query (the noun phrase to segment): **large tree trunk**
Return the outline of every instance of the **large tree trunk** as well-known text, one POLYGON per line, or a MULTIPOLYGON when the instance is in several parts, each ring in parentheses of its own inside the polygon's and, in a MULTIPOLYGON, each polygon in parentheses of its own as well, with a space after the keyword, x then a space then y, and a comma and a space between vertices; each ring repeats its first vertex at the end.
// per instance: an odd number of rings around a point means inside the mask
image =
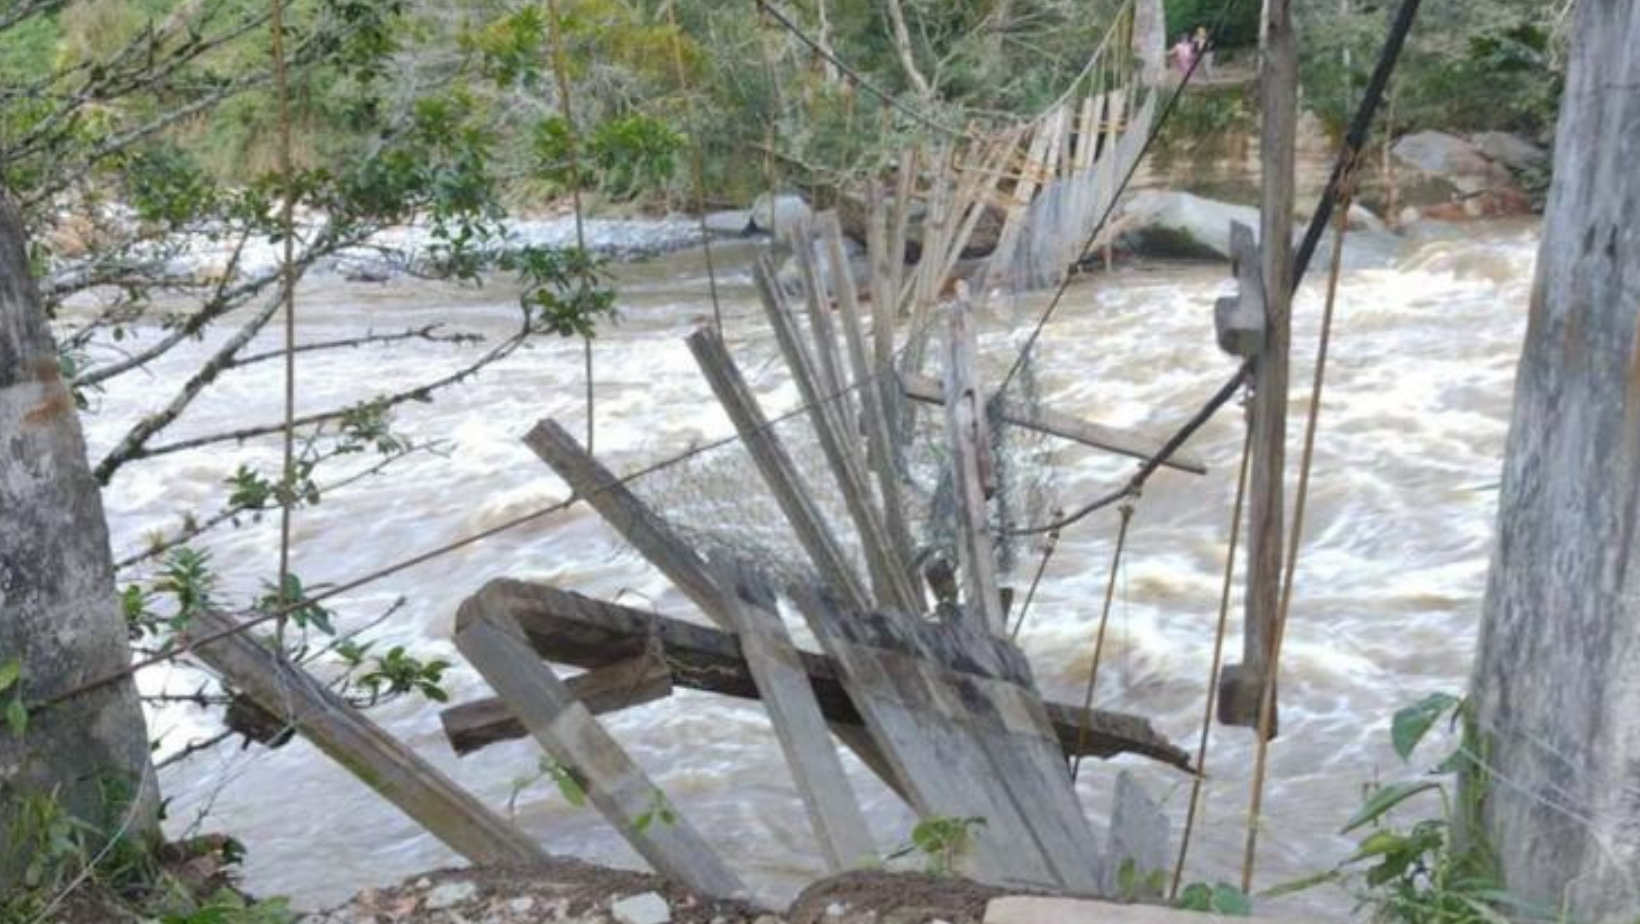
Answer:
MULTIPOLYGON (((90 473, 73 398, 60 377, 54 344, 28 267, 22 227, 13 205, 0 193, 0 664, 21 660, 24 701, 39 704, 90 679, 118 670, 131 662, 125 627, 117 599, 100 492, 90 473)), ((145 725, 132 682, 122 681, 34 714, 20 737, 0 727, 0 881, 0 894, 6 891, 29 844, 12 825, 28 795, 47 796, 75 817, 98 824, 109 822, 107 797, 118 792, 125 798, 113 823, 129 819, 127 834, 142 838, 156 831, 156 792, 145 725)))
POLYGON ((1490 757, 1481 821, 1513 891, 1554 908, 1565 904, 1570 920, 1634 922, 1640 915, 1640 55, 1640 0, 1580 0, 1570 70, 1559 126, 1555 170, 1517 386, 1494 552, 1473 685, 1478 731, 1490 757))

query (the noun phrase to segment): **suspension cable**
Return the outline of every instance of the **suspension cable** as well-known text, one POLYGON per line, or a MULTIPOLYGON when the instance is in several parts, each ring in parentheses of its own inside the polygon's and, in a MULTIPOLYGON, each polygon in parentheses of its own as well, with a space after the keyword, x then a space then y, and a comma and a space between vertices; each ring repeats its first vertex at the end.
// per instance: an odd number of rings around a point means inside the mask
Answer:
POLYGON ((1230 520, 1230 527, 1215 636, 1208 674, 1204 710, 1193 778, 1184 825, 1169 892, 1169 899, 1177 899, 1194 830, 1202 788, 1206 775, 1206 766, 1210 735, 1216 706, 1218 677, 1221 667, 1233 589, 1243 507, 1247 491, 1252 429, 1248 426, 1242 449, 1236 492, 1230 520))
POLYGON ((1078 776, 1089 733, 1089 717, 1104 650, 1108 624, 1129 529, 1136 506, 1131 502, 1123 505, 1103 602, 1101 615, 1096 632, 1094 648, 1079 721, 1077 753, 1072 762, 1071 777, 1073 785, 1078 776))
POLYGON ((1288 536, 1286 564, 1267 662, 1268 666, 1261 683, 1255 758, 1243 860, 1241 886, 1244 893, 1250 891, 1255 864, 1258 828, 1263 800, 1269 744, 1275 717, 1275 689, 1285 631, 1290 608, 1302 537, 1330 340, 1348 225, 1348 213, 1353 197, 1358 161, 1352 161, 1344 171, 1336 218, 1336 232, 1318 343, 1292 522, 1288 536))

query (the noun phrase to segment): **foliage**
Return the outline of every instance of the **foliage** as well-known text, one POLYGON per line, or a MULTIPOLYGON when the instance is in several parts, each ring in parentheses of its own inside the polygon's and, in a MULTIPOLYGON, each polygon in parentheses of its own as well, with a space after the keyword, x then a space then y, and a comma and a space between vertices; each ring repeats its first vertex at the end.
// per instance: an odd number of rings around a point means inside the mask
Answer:
POLYGON ((4 700, 3 714, 6 729, 14 736, 20 737, 27 732, 29 714, 23 698, 23 671, 21 662, 16 656, 0 661, 0 700, 4 700))
POLYGON ((231 889, 221 889, 196 907, 185 911, 175 911, 163 914, 159 918, 160 924, 293 924, 300 919, 283 898, 255 901, 249 900, 231 889))
POLYGON ((960 861, 972 851, 974 830, 987 822, 981 817, 958 817, 930 816, 919 821, 912 829, 909 842, 888 856, 890 860, 920 852, 926 858, 926 871, 934 875, 945 876, 954 875, 960 861))
POLYGON ((512 783, 507 804, 509 815, 515 815, 517 799, 527 789, 543 779, 551 779, 567 803, 574 808, 585 807, 587 800, 585 781, 581 774, 573 768, 544 756, 538 759, 537 769, 534 774, 517 778, 512 783))
POLYGON ((161 872, 148 844, 128 834, 127 820, 137 791, 128 782, 103 778, 96 781, 95 817, 76 817, 63 804, 55 791, 13 788, 11 783, 0 783, 0 803, 5 805, 6 830, 0 832, 0 865, 19 872, 13 889, 0 897, 0 921, 31 920, 39 914, 46 903, 72 885, 90 878, 116 891, 129 892, 153 884, 161 872))
POLYGON ((1175 901, 1175 907, 1186 910, 1228 916, 1246 917, 1252 915, 1252 901, 1247 895, 1237 888, 1226 883, 1191 883, 1184 887, 1175 901))
POLYGON ((1480 837, 1475 813, 1486 786, 1486 748, 1473 725, 1466 702, 1446 693, 1435 693, 1398 711, 1392 721, 1391 737, 1395 752, 1409 761, 1429 732, 1444 718, 1458 739, 1455 748, 1424 776, 1374 786, 1344 826, 1341 833, 1358 835, 1357 849, 1336 868, 1272 890, 1271 895, 1289 894, 1327 882, 1339 882, 1354 891, 1361 906, 1372 910, 1375 919, 1403 924, 1493 924, 1503 921, 1553 918, 1511 896, 1506 890, 1490 847, 1480 837), (1434 800, 1438 813, 1406 822, 1401 820, 1412 806, 1434 800), (1455 794, 1446 778, 1461 771, 1466 776, 1464 788, 1455 794))
POLYGON ((1197 27, 1207 27, 1213 35, 1216 47, 1222 49, 1257 47, 1259 35, 1259 19, 1262 5, 1260 0, 1166 0, 1165 7, 1168 40, 1170 44, 1185 33, 1193 33, 1197 27))

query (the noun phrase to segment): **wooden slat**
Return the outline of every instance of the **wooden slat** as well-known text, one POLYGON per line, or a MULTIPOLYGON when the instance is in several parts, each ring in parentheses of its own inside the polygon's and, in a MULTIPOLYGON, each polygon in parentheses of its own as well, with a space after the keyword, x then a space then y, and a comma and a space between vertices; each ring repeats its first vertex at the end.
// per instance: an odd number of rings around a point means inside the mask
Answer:
MULTIPOLYGON (((895 573, 903 577, 904 587, 894 589, 901 598, 899 606, 912 615, 920 614, 924 607, 912 574, 912 563, 915 554, 894 459, 895 451, 892 425, 882 401, 883 392, 877 379, 880 372, 867 352, 859 306, 851 278, 846 268, 841 229, 835 212, 821 215, 819 225, 826 254, 833 267, 833 285, 852 370, 862 409, 862 423, 867 439, 869 462, 876 479, 883 523, 888 539, 888 560, 895 573)), ((892 376, 891 363, 883 371, 892 376)))
POLYGON ((247 633, 224 634, 236 627, 232 618, 203 610, 191 616, 185 637, 223 637, 194 649, 192 654, 267 712, 281 720, 461 856, 476 864, 511 864, 543 862, 548 856, 536 843, 382 729, 340 695, 247 633))
MULTIPOLYGON (((645 653, 652 645, 659 649, 675 686, 743 699, 756 699, 759 695, 736 638, 726 632, 595 599, 544 585, 501 579, 489 582, 477 593, 491 610, 504 611, 518 622, 538 656, 554 662, 592 670, 645 653)), ((1188 771, 1189 755, 1155 732, 1144 718, 1095 709, 1087 713, 1068 705, 1048 703, 1045 708, 1061 751, 1067 758, 1085 754, 1104 758, 1130 752, 1188 771)), ((446 710, 445 730, 456 753, 465 754, 499 741, 520 738, 527 732, 503 710, 493 722, 473 722, 496 700, 481 700, 446 710)), ((837 665, 830 658, 802 651, 799 657, 822 712, 835 729, 861 729, 861 716, 840 683, 837 665)), ((870 765, 879 758, 861 757, 870 765)))
POLYGON ((714 561, 714 570, 730 601, 729 614, 737 632, 744 657, 752 674, 830 870, 836 873, 877 859, 875 846, 836 752, 829 739, 824 718, 785 625, 778 612, 775 595, 760 579, 735 563, 714 561))
MULTIPOLYGON (((653 652, 646 651, 641 654, 594 668, 564 681, 570 692, 595 715, 615 712, 671 697, 674 688, 672 673, 664 658, 653 652)), ((514 737, 523 737, 527 732, 504 702, 495 698, 486 698, 444 709, 440 714, 440 720, 447 737, 453 741, 464 740, 470 729, 490 728, 510 723, 517 728, 514 737)), ((458 745, 456 749, 460 754, 464 749, 458 745)))
POLYGON ((975 339, 966 292, 960 292, 952 305, 948 330, 945 375, 946 430, 953 472, 957 523, 958 562, 963 592, 962 615, 976 628, 999 635, 1005 633, 1005 617, 997 580, 995 555, 989 528, 988 499, 995 488, 995 473, 991 463, 984 408, 977 381, 975 339))
MULTIPOLYGON (((921 601, 909 576, 909 567, 895 551, 895 545, 873 496, 866 472, 867 464, 855 435, 857 429, 837 412, 846 395, 839 384, 827 388, 798 329, 790 315, 774 278, 772 265, 764 258, 753 267, 763 306, 808 412, 807 416, 813 428, 864 552, 873 590, 884 605, 912 615, 922 612, 921 601)), ((832 337, 828 314, 826 339, 832 337)))
MULTIPOLYGON (((872 253, 872 320, 873 365, 880 404, 887 416, 887 423, 892 439, 892 463, 896 471, 900 470, 902 446, 906 436, 900 427, 903 417, 900 411, 903 400, 895 372, 895 315, 900 273, 903 267, 894 265, 896 258, 892 249, 891 216, 880 184, 872 183, 869 191, 870 221, 868 225, 868 248, 872 253)), ((903 262, 903 255, 897 258, 903 262)))
POLYGON ((730 418, 759 471, 821 578, 845 599, 865 610, 870 607, 869 598, 831 529, 808 492, 793 461, 771 426, 717 332, 702 327, 688 337, 689 347, 718 400, 730 418))
MULTIPOLYGON (((697 605, 708 618, 733 631, 730 604, 714 581, 706 562, 659 516, 633 494, 554 420, 539 422, 524 441, 614 528, 625 540, 697 605)), ((476 730, 465 747, 447 717, 446 731, 459 754, 502 739, 493 735, 521 737, 524 732, 509 715, 478 712, 482 704, 471 704, 474 714, 460 717, 467 722, 459 728, 476 730)), ((871 768, 886 766, 867 739, 856 738, 848 743, 871 768)), ((579 667, 604 667, 621 650, 606 638, 606 646, 591 662, 562 659, 579 667)), ((894 788, 898 781, 884 779, 894 788)))
POLYGON ((599 724, 595 717, 527 646, 516 626, 508 624, 506 615, 485 613, 479 601, 470 600, 458 614, 455 642, 460 651, 516 713, 543 749, 556 761, 575 773, 590 802, 618 829, 625 839, 657 872, 709 897, 747 896, 745 886, 690 823, 599 724), (663 810, 670 809, 670 817, 660 817, 663 810))
MULTIPOLYGON (((1034 408, 1012 399, 1003 398, 999 408, 1001 419, 1008 423, 1062 438, 1085 445, 1138 459, 1149 459, 1162 449, 1162 442, 1125 431, 1086 422, 1074 417, 1044 408, 1034 408)), ((900 382, 906 396, 916 401, 934 404, 944 404, 943 387, 937 380, 924 376, 902 376, 900 382)), ((1180 451, 1162 464, 1166 467, 1199 475, 1207 472, 1205 464, 1196 455, 1180 451)))
POLYGON ((573 492, 596 510, 604 521, 674 584, 711 619, 722 621, 725 606, 703 559, 681 540, 667 522, 642 503, 619 479, 592 456, 556 420, 542 420, 526 436, 523 441, 568 484, 573 492))
POLYGON ((1040 185, 1038 177, 1042 176, 1040 165, 1047 155, 1047 146, 1051 140, 1051 126, 1042 124, 1028 147, 1023 168, 1013 190, 996 247, 989 258, 982 289, 987 292, 1005 283, 1011 283, 1014 256, 1028 211, 1028 207, 1040 185))

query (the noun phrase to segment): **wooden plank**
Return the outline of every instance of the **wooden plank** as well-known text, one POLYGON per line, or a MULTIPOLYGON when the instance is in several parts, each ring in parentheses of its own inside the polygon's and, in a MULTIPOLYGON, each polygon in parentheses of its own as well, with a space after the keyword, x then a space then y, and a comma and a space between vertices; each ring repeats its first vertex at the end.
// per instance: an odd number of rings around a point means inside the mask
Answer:
MULTIPOLYGON (((663 519, 639 500, 554 420, 541 421, 526 437, 524 442, 544 460, 632 546, 698 606, 707 617, 731 630, 730 604, 716 584, 707 564, 663 519)), ((504 739, 493 736, 498 732, 510 737, 520 737, 525 733, 509 715, 481 711, 481 704, 472 704, 472 715, 457 716, 465 722, 458 728, 476 730, 465 748, 446 718, 446 731, 459 754, 504 739)), ((871 768, 885 766, 880 756, 871 751, 871 742, 857 738, 848 743, 871 768)), ((607 638, 599 657, 613 655, 620 650, 607 638)), ((582 667, 599 668, 610 663, 608 658, 591 663, 568 661, 582 667)), ((898 781, 884 779, 893 788, 898 781)))
MULTIPOLYGON (((841 383, 827 389, 785 304, 774 277, 772 263, 760 258, 753 270, 765 311, 807 410, 807 415, 840 492, 864 553, 873 591, 882 604, 913 616, 922 612, 921 600, 909 576, 909 565, 902 562, 870 488, 866 473, 867 464, 854 435, 858 430, 837 411, 843 395, 841 383)), ((826 338, 833 337, 828 319, 826 338)))
MULTIPOLYGON (((835 212, 821 215, 820 225, 825 251, 833 267, 835 292, 855 384, 858 388, 870 465, 875 476, 882 513, 882 521, 888 540, 888 560, 895 573, 904 577, 905 588, 896 588, 900 607, 913 615, 922 613, 925 608, 913 576, 914 545, 906 518, 898 471, 895 465, 895 447, 889 412, 882 403, 883 392, 876 378, 881 373, 867 353, 859 307, 852 281, 845 265, 841 229, 835 212)), ((885 372, 892 377, 891 362, 885 372)), ((879 587, 878 596, 885 596, 879 587)))
MULTIPOLYGON (((641 654, 594 668, 563 681, 570 692, 595 715, 617 712, 670 697, 674 689, 672 673, 666 661, 655 652, 647 650, 641 654)), ((516 726, 517 734, 510 737, 523 737, 527 732, 501 699, 487 698, 444 709, 439 716, 447 737, 453 741, 461 740, 469 729, 489 728, 509 723, 516 726)), ((464 749, 458 745, 456 751, 461 754, 464 749)))
POLYGON ((574 493, 599 513, 603 520, 675 585, 710 618, 722 621, 724 609, 720 592, 714 584, 703 559, 681 540, 666 521, 643 504, 617 477, 585 450, 567 430, 554 420, 542 420, 524 437, 524 442, 566 482, 574 493))
MULTIPOLYGON (((652 646, 658 648, 675 686, 743 699, 757 699, 759 694, 736 637, 726 632, 545 586, 500 578, 486 584, 478 593, 490 610, 507 612, 521 627, 538 656, 554 662, 592 670, 643 654, 652 646)), ((1044 707, 1063 756, 1137 754, 1188 771, 1189 755, 1163 738, 1141 717, 1101 710, 1088 711, 1050 702, 1044 707)), ((823 714, 836 729, 861 729, 861 716, 839 680, 839 669, 832 659, 806 651, 798 654, 823 714)), ((466 720, 479 714, 479 705, 496 701, 482 700, 446 711, 445 730, 456 753, 464 754, 527 734, 510 716, 485 725, 466 720)))
POLYGON ((892 297, 892 312, 894 316, 900 316, 902 293, 905 281, 906 251, 912 200, 916 190, 916 181, 919 168, 919 149, 908 148, 901 153, 889 218, 887 244, 892 273, 888 278, 888 287, 892 297))
POLYGON ((1107 860, 1104 894, 1116 896, 1128 901, 1158 901, 1165 893, 1165 876, 1170 867, 1169 837, 1170 825, 1160 807, 1145 791, 1131 772, 1125 769, 1117 772, 1108 837, 1107 860))
MULTIPOLYGON (((1002 420, 1008 423, 1089 446, 1138 459, 1153 458, 1162 449, 1162 442, 1126 431, 1086 422, 1074 417, 1044 408, 1035 408, 1004 396, 998 409, 1002 420)), ((944 404, 943 386, 937 380, 923 376, 902 376, 900 382, 907 398, 924 403, 944 404)), ((1208 469, 1198 456, 1181 451, 1163 463, 1165 467, 1198 475, 1205 474, 1208 469)))
POLYGON ((804 221, 795 231, 793 237, 794 255, 803 284, 805 302, 810 330, 807 367, 819 395, 827 400, 825 405, 829 413, 847 429, 853 420, 849 403, 853 397, 845 393, 843 371, 837 352, 835 330, 830 319, 828 283, 816 265, 817 243, 812 222, 804 221))
POLYGON ((703 327, 690 335, 687 342, 696 361, 741 437, 742 442, 822 580, 845 599, 863 609, 870 609, 869 596, 802 480, 791 457, 775 433, 717 332, 703 327))
POLYGON ((543 862, 548 856, 535 842, 390 735, 340 695, 259 640, 245 633, 226 634, 237 625, 227 616, 203 610, 191 616, 185 638, 223 637, 194 649, 192 654, 267 712, 289 726, 461 856, 476 864, 510 864, 543 862))
POLYGON ((1021 226, 1028 214, 1028 207, 1040 185, 1041 163, 1047 156, 1047 146, 1051 139, 1050 127, 1045 124, 1040 126, 1027 151, 1022 169, 1013 189, 998 242, 989 259, 982 289, 987 292, 1006 283, 1012 285, 1013 259, 1021 233, 1021 226))
POLYGON ((871 183, 868 195, 870 218, 868 225, 868 248, 872 253, 872 329, 873 365, 880 404, 887 414, 887 422, 892 438, 892 463, 896 471, 900 470, 903 435, 899 426, 902 419, 900 407, 903 402, 894 368, 895 356, 895 301, 899 288, 898 276, 901 269, 893 265, 891 218, 881 184, 871 183))
POLYGON ((587 797, 656 871, 703 895, 726 898, 747 896, 747 889, 705 840, 608 733, 591 713, 532 651, 504 614, 485 613, 482 602, 475 599, 464 604, 457 617, 456 646, 518 716, 548 755, 575 774, 587 797))
POLYGON ((991 460, 986 416, 977 381, 975 338, 966 291, 960 291, 950 312, 945 369, 946 432, 952 462, 957 523, 958 562, 962 589, 962 615, 974 627, 1000 636, 1006 631, 1005 614, 1001 603, 987 502, 995 490, 995 472, 991 460))
POLYGON ((790 636, 778 612, 775 594, 755 574, 731 562, 713 561, 714 570, 727 593, 731 620, 735 625, 741 648, 796 784, 830 872, 840 872, 877 859, 876 849, 836 752, 829 739, 824 718, 790 636))

